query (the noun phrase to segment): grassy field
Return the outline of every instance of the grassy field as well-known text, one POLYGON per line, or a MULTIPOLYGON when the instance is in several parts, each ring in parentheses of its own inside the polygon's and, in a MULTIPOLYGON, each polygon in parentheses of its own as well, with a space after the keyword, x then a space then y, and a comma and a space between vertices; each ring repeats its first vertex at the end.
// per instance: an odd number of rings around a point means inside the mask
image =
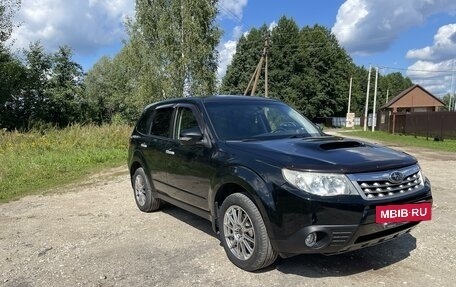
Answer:
MULTIPOLYGON (((0 131, 0 202, 4 202, 21 197, 25 195, 32 194, 76 180, 87 174, 109 167, 115 167, 124 164, 126 168, 126 161, 128 142, 132 127, 125 125, 85 126, 75 125, 62 130, 53 129, 42 132, 37 131, 26 133, 0 131)), ((439 142, 421 137, 398 135, 393 135, 383 132, 346 131, 342 129, 337 131, 348 137, 360 137, 393 144, 422 147, 445 151, 456 152, 456 140, 446 140, 439 142)))
POLYGON ((406 146, 412 146, 428 148, 436 150, 447 151, 452 152, 456 152, 456 140, 443 139, 445 141, 436 141, 432 138, 427 139, 424 137, 417 137, 409 135, 390 134, 385 132, 377 131, 373 132, 369 131, 364 132, 359 130, 351 131, 340 129, 342 130, 336 130, 346 137, 358 137, 389 143, 406 146))
POLYGON ((124 125, 84 126, 75 125, 62 130, 52 129, 45 132, 31 132, 27 133, 11 132, 0 132, 0 202, 4 202, 76 180, 89 173, 108 167, 115 167, 126 163, 128 140, 132 127, 124 125))

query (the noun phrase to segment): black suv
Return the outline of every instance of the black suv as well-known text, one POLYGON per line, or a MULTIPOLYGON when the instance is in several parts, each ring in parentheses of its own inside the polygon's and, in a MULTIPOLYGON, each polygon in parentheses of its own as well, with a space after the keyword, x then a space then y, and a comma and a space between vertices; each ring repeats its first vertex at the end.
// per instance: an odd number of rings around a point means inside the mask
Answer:
POLYGON ((407 154, 373 144, 326 135, 299 113, 280 101, 263 98, 240 96, 213 96, 169 100, 149 105, 144 111, 132 133, 129 150, 128 161, 136 203, 141 211, 150 212, 159 209, 161 202, 165 201, 208 219, 217 233, 230 260, 240 268, 251 271, 273 264, 278 255, 286 257, 297 254, 310 253, 336 254, 374 245, 397 237, 408 232, 421 221, 430 220, 432 199, 430 183, 424 176, 415 158, 407 154))

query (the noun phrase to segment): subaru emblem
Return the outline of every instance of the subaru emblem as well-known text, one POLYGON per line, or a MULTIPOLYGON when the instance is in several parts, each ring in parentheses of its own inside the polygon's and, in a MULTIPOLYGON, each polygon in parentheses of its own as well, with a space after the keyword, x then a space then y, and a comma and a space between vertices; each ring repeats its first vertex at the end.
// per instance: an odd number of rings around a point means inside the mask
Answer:
POLYGON ((389 178, 390 182, 395 183, 399 183, 403 181, 404 177, 404 176, 401 172, 397 171, 393 171, 390 175, 389 178))

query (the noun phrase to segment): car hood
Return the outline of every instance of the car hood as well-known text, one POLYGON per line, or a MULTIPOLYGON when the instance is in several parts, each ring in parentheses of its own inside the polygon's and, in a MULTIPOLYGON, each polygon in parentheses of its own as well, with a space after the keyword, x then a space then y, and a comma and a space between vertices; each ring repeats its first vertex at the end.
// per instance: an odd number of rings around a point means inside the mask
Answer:
POLYGON ((415 158, 403 152, 398 151, 378 145, 364 142, 357 140, 328 136, 330 137, 306 138, 291 138, 267 140, 249 141, 233 141, 227 142, 228 146, 243 153, 242 157, 275 165, 279 167, 284 167, 292 169, 323 172, 350 173, 366 172, 391 169, 402 167, 414 164, 417 162, 415 158))

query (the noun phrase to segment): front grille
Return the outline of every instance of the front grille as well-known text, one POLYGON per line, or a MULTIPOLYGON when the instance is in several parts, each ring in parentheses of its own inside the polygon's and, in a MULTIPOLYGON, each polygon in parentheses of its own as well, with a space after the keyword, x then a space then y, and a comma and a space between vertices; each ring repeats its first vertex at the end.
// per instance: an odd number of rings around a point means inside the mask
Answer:
POLYGON ((419 190, 423 187, 424 180, 421 175, 420 169, 418 165, 413 165, 413 166, 396 170, 390 170, 388 171, 351 175, 352 180, 365 198, 370 199, 381 199, 412 193, 419 190), (393 182, 391 178, 391 174, 397 172, 403 175, 403 179, 398 182, 393 182))
POLYGON ((371 199, 374 198, 380 198, 389 196, 393 196, 397 194, 402 194, 407 192, 411 192, 415 189, 420 189, 422 180, 419 172, 418 172, 406 177, 402 182, 398 183, 393 183, 389 181, 362 181, 358 183, 367 198, 371 199))

